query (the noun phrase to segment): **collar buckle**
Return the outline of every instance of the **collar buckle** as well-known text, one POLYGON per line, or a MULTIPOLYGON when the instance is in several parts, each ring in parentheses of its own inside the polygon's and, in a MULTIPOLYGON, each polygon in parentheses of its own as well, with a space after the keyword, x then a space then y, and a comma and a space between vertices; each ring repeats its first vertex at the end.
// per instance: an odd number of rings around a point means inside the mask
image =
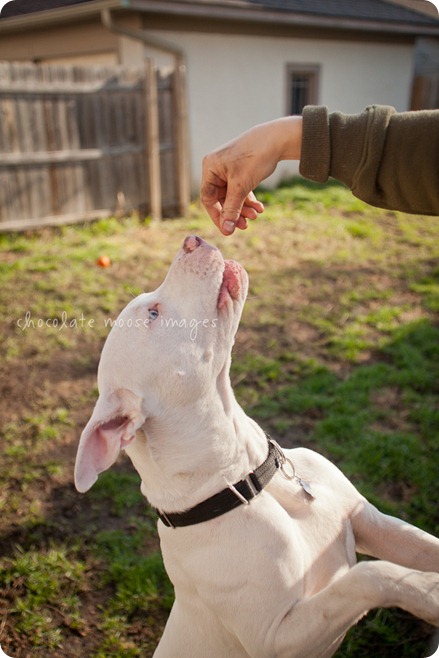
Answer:
POLYGON ((170 520, 165 512, 161 511, 159 513, 160 518, 165 525, 171 528, 175 529, 176 526, 172 524, 171 520, 170 520))
POLYGON ((245 505, 249 505, 252 498, 254 498, 262 489, 259 484, 255 475, 254 472, 250 472, 239 484, 242 490, 244 488, 242 485, 246 486, 249 494, 248 497, 244 496, 237 488, 235 485, 229 484, 227 482, 227 486, 240 501, 242 503, 245 505))

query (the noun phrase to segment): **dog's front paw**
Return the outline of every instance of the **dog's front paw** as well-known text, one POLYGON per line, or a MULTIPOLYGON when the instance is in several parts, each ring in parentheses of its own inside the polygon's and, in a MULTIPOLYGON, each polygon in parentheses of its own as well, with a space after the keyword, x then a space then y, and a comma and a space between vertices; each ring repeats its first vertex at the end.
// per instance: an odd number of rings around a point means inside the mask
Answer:
MULTIPOLYGON (((439 628, 439 574, 426 572, 412 572, 407 579, 407 583, 409 587, 409 593, 413 593, 413 599, 410 603, 413 605, 408 605, 401 604, 401 607, 406 609, 413 614, 428 623, 439 628)), ((405 598, 403 588, 401 588, 401 595, 405 598)), ((407 604, 408 598, 405 602, 407 604)))

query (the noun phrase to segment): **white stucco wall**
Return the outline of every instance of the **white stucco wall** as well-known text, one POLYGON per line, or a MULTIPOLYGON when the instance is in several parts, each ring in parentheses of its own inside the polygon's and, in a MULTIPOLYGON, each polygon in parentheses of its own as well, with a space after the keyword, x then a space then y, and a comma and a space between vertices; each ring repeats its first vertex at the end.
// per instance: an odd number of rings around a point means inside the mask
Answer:
MULTIPOLYGON (((203 155, 256 123, 266 121, 286 114, 286 65, 291 64, 316 64, 320 66, 319 104, 327 105, 331 109, 355 114, 371 103, 391 104, 399 111, 408 109, 412 77, 413 49, 411 45, 341 41, 296 39, 232 35, 162 32, 153 33, 180 47, 187 56, 192 190, 197 195, 203 155)), ((281 163, 270 182, 297 173, 297 164, 281 163)))

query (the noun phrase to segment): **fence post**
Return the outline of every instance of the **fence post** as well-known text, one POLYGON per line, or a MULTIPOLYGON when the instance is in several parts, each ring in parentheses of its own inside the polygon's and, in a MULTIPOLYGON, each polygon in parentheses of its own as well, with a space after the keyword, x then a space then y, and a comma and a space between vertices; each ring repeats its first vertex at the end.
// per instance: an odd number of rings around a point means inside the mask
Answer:
POLYGON ((150 59, 145 59, 145 107, 146 129, 146 140, 145 151, 146 167, 150 197, 150 211, 153 219, 161 219, 162 215, 161 183, 160 164, 160 145, 159 130, 158 107, 157 82, 156 73, 154 62, 150 59))
POLYGON ((177 149, 177 163, 176 161, 179 210, 179 214, 183 216, 187 213, 190 200, 190 173, 189 154, 188 131, 188 112, 186 90, 186 64, 184 58, 180 57, 176 57, 175 78, 175 107, 176 111, 175 132, 175 136, 177 149))

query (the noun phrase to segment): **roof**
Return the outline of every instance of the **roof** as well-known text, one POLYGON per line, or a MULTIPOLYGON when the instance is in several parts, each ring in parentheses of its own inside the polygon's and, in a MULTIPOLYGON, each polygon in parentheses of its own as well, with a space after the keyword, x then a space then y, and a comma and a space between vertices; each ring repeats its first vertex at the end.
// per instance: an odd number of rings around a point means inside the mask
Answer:
POLYGON ((432 2, 436 0, 386 0, 393 3, 401 6, 401 5, 421 13, 432 15, 435 17, 439 17, 439 12, 437 7, 432 2))
POLYGON ((427 24, 439 23, 439 14, 435 17, 383 0, 247 0, 248 4, 251 4, 277 11, 289 12, 319 16, 325 16, 373 20, 380 20, 388 22, 427 24))
POLYGON ((104 7, 116 11, 135 11, 147 14, 178 17, 207 18, 212 21, 222 20, 284 25, 325 29, 386 33, 396 33, 414 36, 421 35, 430 35, 439 37, 439 13, 437 16, 414 10, 394 0, 12 0, 5 5, 0 16, 0 31, 14 30, 23 27, 31 28, 41 22, 50 23, 57 23, 94 14, 98 15, 104 7))
POLYGON ((42 11, 49 9, 57 8, 93 1, 91 0, 11 0, 5 4, 1 12, 0 17, 4 18, 42 11))

